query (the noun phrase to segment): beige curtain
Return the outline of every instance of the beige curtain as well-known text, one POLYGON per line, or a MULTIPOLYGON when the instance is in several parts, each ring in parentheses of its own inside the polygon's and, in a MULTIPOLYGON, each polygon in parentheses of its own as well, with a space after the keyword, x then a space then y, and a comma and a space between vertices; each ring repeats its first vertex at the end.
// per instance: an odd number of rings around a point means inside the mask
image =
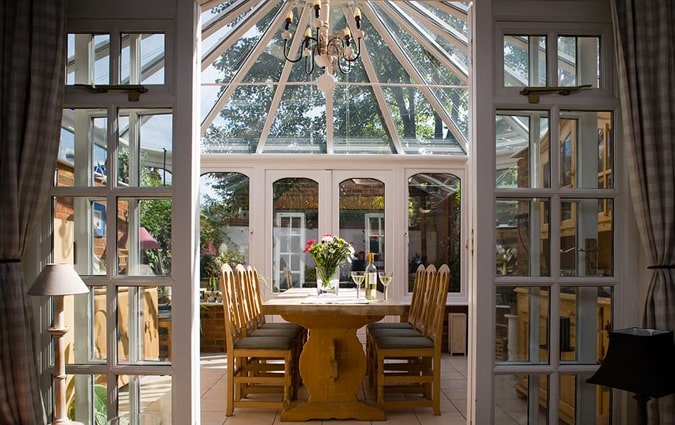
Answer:
POLYGON ((26 293, 29 283, 25 282, 21 262, 27 239, 47 204, 58 149, 65 60, 65 0, 8 0, 0 4, 0 122, 0 244, 0 424, 13 425, 45 424, 46 419, 39 385, 30 301, 26 293))
MULTIPOLYGON (((652 273, 649 282, 641 282, 646 288, 645 312, 642 322, 643 327, 665 330, 675 330, 675 138, 675 109, 673 105, 675 97, 675 2, 671 0, 611 0, 617 47, 617 61, 626 150, 629 168, 629 179, 634 208, 643 244, 646 248, 652 273)), ((650 425, 675 425, 675 394, 650 402, 649 411, 650 425)))

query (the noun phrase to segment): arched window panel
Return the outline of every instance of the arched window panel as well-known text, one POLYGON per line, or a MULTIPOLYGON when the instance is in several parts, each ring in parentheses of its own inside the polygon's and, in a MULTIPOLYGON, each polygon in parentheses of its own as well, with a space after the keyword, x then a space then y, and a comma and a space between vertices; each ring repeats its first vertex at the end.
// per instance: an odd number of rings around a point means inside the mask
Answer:
POLYGON ((412 291, 416 269, 421 264, 425 265, 434 264, 437 268, 446 263, 450 268, 451 274, 449 292, 461 292, 461 221, 460 215, 461 207, 461 181, 457 176, 447 173, 418 173, 408 178, 408 292, 412 291))
POLYGON ((319 240, 318 229, 318 218, 319 187, 318 182, 308 178, 284 178, 273 182, 273 206, 272 285, 273 291, 284 291, 293 287, 307 287, 316 285, 315 267, 310 254, 303 252, 309 240, 319 240))
POLYGON ((203 174, 200 179, 200 279, 201 287, 211 291, 219 290, 220 267, 224 264, 230 264, 233 268, 239 263, 249 263, 249 229, 250 225, 249 216, 250 178, 244 174, 236 172, 215 172, 203 174))
MULTIPOLYGON (((364 260, 372 251, 376 265, 381 272, 385 264, 385 239, 384 235, 385 205, 385 185, 382 181, 371 178, 352 178, 339 183, 339 216, 340 236, 351 243, 359 260, 364 260), (359 255, 362 251, 364 255, 359 255)), ((350 281, 349 275, 350 265, 346 264, 341 271, 341 281, 350 281)), ((353 270, 364 270, 365 263, 353 263, 353 270)))

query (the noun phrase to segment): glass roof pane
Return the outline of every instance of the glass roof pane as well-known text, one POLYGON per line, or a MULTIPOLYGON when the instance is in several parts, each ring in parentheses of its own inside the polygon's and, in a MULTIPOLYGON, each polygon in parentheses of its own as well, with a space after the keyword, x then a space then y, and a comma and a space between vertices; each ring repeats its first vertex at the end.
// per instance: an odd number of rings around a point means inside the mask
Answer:
POLYGON ((390 139, 386 133, 372 87, 365 85, 337 85, 334 91, 333 98, 333 134, 334 152, 359 154, 365 153, 391 154, 392 150, 390 139))
POLYGON ((276 89, 275 85, 269 84, 267 85, 242 85, 235 89, 231 97, 219 112, 219 120, 209 126, 202 140, 206 145, 213 144, 217 146, 232 140, 240 150, 243 145, 247 146, 250 152, 254 152, 263 129, 269 108, 276 89))
POLYGON ((393 154, 400 145, 406 153, 463 155, 468 136, 467 3, 411 1, 383 2, 368 0, 332 0, 329 30, 330 34, 339 34, 349 23, 353 37, 358 34, 352 14, 355 7, 361 8, 364 52, 346 75, 337 72, 335 88, 327 95, 318 90, 316 81, 324 70, 316 65, 314 72, 307 76, 304 57, 296 63, 285 60, 283 32, 288 11, 293 14, 286 54, 293 59, 300 56, 300 42, 308 25, 314 26, 314 10, 310 1, 284 0, 280 2, 227 2, 203 14, 202 128, 205 151, 264 153, 364 153, 393 154), (332 126, 326 126, 326 119, 332 120, 332 126))
POLYGON ((446 46, 452 49, 457 50, 447 42, 439 38, 427 27, 401 9, 394 10, 390 9, 386 10, 378 7, 382 12, 380 16, 388 32, 395 41, 395 45, 400 54, 408 62, 408 66, 416 69, 422 79, 420 82, 413 75, 411 80, 429 85, 448 84, 458 84, 460 80, 441 64, 439 57, 449 61, 452 53, 445 49, 446 46), (422 37, 426 42, 424 47, 419 41, 417 37, 422 37), (414 36, 405 30, 413 30, 418 31, 414 36), (405 21, 402 26, 396 19, 405 21), (440 39, 444 44, 437 43, 440 39), (432 47, 433 51, 427 50, 432 47))
POLYGON ((263 148, 264 153, 274 152, 293 153, 326 153, 326 132, 325 101, 321 92, 311 85, 288 85, 285 89, 281 100, 278 105, 269 131, 269 135, 263 148))

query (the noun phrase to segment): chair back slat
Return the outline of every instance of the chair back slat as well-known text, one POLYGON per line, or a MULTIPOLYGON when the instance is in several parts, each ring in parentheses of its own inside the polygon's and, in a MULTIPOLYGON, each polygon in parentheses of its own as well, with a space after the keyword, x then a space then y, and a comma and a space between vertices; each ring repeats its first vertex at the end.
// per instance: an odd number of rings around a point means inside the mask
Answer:
POLYGON ((245 336, 250 335, 257 327, 257 323, 254 310, 252 296, 251 281, 250 276, 245 266, 238 264, 235 268, 236 283, 238 298, 240 304, 239 306, 243 314, 242 315, 245 336))
POLYGON ((408 321, 414 328, 419 318, 423 304, 423 296, 420 294, 424 291, 425 273, 425 266, 421 263, 417 268, 413 285, 411 302, 408 317, 408 321))
POLYGON ((415 328, 425 335, 429 320, 429 316, 432 314, 431 301, 431 294, 434 290, 436 271, 436 267, 432 264, 430 264, 425 268, 423 290, 420 294, 421 296, 421 310, 418 319, 414 325, 415 328))
POLYGON ((229 351, 234 345, 242 336, 242 324, 241 313, 238 307, 236 290, 235 275, 229 264, 224 264, 220 270, 220 286, 223 297, 224 316, 226 332, 226 346, 229 351))
POLYGON ((430 313, 428 317, 428 322, 424 334, 434 340, 437 346, 440 346, 446 304, 450 277, 450 271, 447 264, 443 264, 436 273, 432 291, 429 302, 430 308, 430 313))
POLYGON ((251 299, 253 310, 254 316, 258 327, 262 326, 266 321, 265 316, 262 311, 262 299, 260 287, 260 282, 258 273, 256 268, 251 265, 247 265, 246 269, 249 275, 249 279, 251 294, 251 299))

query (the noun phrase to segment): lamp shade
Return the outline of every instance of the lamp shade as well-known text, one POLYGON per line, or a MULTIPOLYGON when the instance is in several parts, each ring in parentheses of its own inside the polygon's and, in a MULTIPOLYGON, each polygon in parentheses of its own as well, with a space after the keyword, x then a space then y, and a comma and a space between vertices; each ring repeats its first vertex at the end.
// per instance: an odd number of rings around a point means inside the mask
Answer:
POLYGON ((88 293, 89 289, 71 265, 66 263, 62 264, 48 264, 38 276, 28 292, 28 295, 43 296, 66 295, 88 293))
POLYGON ((600 367, 593 376, 587 379, 588 383, 610 387, 649 397, 658 398, 675 392, 675 346, 673 342, 673 332, 649 329, 631 328, 609 332, 609 347, 605 358, 600 367))

